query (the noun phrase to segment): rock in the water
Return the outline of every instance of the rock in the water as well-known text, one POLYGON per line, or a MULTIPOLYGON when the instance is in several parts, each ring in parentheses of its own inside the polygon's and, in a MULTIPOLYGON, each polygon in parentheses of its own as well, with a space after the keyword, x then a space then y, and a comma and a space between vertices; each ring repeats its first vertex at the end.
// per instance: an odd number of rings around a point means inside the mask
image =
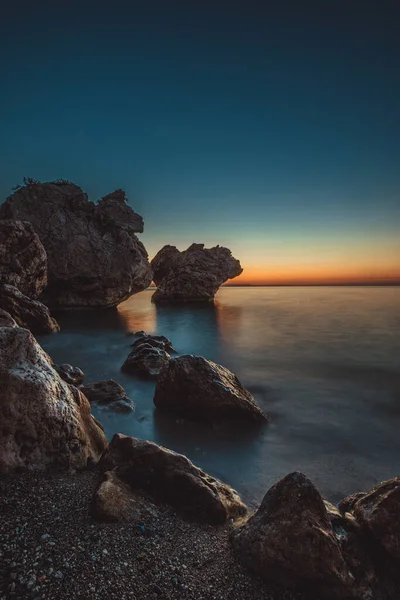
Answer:
POLYGON ((49 358, 28 330, 17 327, 0 327, 0 472, 5 473, 20 469, 41 469, 55 467, 62 469, 72 468, 76 469, 85 468, 89 457, 97 460, 107 445, 105 434, 90 414, 90 404, 80 391, 62 381, 52 366, 49 358))
POLYGON ((357 520, 369 533, 376 542, 396 561, 400 561, 400 477, 397 477, 380 484, 366 494, 360 497, 352 506, 352 512, 357 520))
POLYGON ((149 492, 156 500, 167 503, 195 519, 211 523, 222 523, 231 518, 235 519, 244 515, 247 509, 236 492, 226 485, 211 477, 191 463, 188 458, 151 442, 116 434, 100 460, 99 467, 106 471, 114 469, 114 473, 126 484, 133 489, 140 489, 149 492))
POLYGON ((47 252, 48 270, 48 286, 45 296, 46 303, 51 307, 70 308, 115 306, 133 294, 147 288, 152 279, 152 273, 145 248, 134 234, 143 230, 142 219, 130 208, 122 191, 118 191, 105 197, 96 205, 90 201, 81 188, 73 184, 40 183, 27 185, 10 196, 0 208, 0 219, 29 220, 47 252))
POLYGON ((87 384, 79 389, 85 394, 91 403, 96 403, 100 405, 106 405, 115 412, 131 412, 134 408, 134 402, 127 396, 123 387, 112 379, 87 384))
POLYGON ((157 377, 162 367, 171 358, 167 350, 174 351, 170 340, 163 336, 152 336, 144 334, 139 337, 132 345, 132 350, 123 364, 121 368, 122 371, 142 377, 149 378, 157 377))
POLYGON ((200 356, 183 355, 171 359, 164 365, 157 379, 154 397, 154 403, 157 408, 175 413, 181 416, 216 423, 232 420, 263 422, 268 419, 258 406, 250 393, 241 384, 237 377, 229 370, 200 356))
POLYGON ((55 370, 64 381, 71 385, 78 386, 84 381, 85 376, 82 370, 69 364, 64 364, 60 365, 53 363, 52 365, 55 370))
POLYGON ((153 269, 153 281, 157 284, 157 289, 151 298, 155 302, 175 302, 208 301, 212 300, 221 285, 229 279, 236 277, 242 273, 242 268, 239 261, 233 257, 229 249, 218 246, 208 249, 204 248, 204 244, 192 244, 187 250, 180 252, 175 246, 164 246, 150 262, 153 269))
POLYGON ((0 286, 7 284, 17 287, 26 297, 37 298, 47 285, 47 259, 46 252, 38 236, 30 223, 10 220, 0 220, 0 286))
POLYGON ((18 325, 16 322, 8 312, 0 308, 0 327, 18 327, 18 325))
POLYGON ((91 513, 94 518, 100 521, 117 522, 143 521, 144 518, 156 513, 156 508, 147 498, 143 498, 140 494, 134 493, 128 485, 123 483, 113 470, 104 473, 103 478, 93 496, 91 506, 91 513))
POLYGON ((31 299, 20 292, 16 287, 9 285, 4 285, 0 287, 0 307, 9 312, 16 321, 19 326, 29 329, 35 334, 44 334, 57 332, 61 329, 55 319, 51 317, 49 309, 43 304, 37 300, 31 299))
POLYGON ((233 540, 240 561, 260 576, 288 587, 298 587, 321 594, 324 598, 332 598, 342 600, 355 597, 353 584, 354 580, 346 565, 332 527, 323 499, 313 484, 302 473, 292 473, 274 485, 266 494, 258 510, 235 534, 233 540))

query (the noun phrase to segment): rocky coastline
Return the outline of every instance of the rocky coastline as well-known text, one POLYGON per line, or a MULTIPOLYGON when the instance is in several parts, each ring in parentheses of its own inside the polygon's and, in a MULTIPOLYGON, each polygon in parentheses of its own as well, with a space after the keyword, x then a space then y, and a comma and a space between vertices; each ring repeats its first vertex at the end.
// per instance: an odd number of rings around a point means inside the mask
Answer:
MULTIPOLYGON (((346 498, 336 507, 326 501, 306 475, 293 471, 268 490, 256 512, 249 509, 231 486, 208 474, 184 456, 151 442, 117 433, 108 441, 101 424, 91 415, 91 403, 100 403, 117 412, 131 412, 135 404, 115 380, 88 382, 79 367, 55 364, 33 336, 40 333, 57 334, 60 328, 47 307, 62 309, 111 307, 155 281, 154 303, 211 302, 222 283, 241 274, 241 266, 228 249, 194 244, 182 253, 173 246, 164 246, 151 262, 136 234, 143 231, 143 219, 130 208, 122 189, 105 196, 95 205, 79 187, 67 181, 43 183, 30 181, 11 195, 0 209, 0 599, 90 598, 263 600, 398 600, 400 592, 400 478, 396 477, 369 490, 346 498)), ((155 380, 154 409, 219 427, 240 421, 242 427, 267 427, 269 419, 232 371, 203 357, 177 354, 172 339, 138 332, 121 370, 131 375, 155 380)))

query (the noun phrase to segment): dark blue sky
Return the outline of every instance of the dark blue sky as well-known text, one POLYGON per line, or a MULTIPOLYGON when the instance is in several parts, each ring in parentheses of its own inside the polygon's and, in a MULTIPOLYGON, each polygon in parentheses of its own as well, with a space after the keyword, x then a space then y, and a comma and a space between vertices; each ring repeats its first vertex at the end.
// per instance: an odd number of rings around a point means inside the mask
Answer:
POLYGON ((0 128, 2 140, 0 152, 0 198, 6 198, 11 187, 27 176, 43 180, 66 177, 83 186, 93 200, 120 186, 126 189, 132 206, 145 217, 144 241, 151 255, 165 242, 182 246, 193 241, 228 244, 252 273, 262 268, 265 275, 280 272, 336 269, 343 260, 367 275, 395 268, 400 228, 400 3, 392 1, 240 2, 155 1, 61 2, 17 2, 2 9, 0 38, 1 62, 0 128))

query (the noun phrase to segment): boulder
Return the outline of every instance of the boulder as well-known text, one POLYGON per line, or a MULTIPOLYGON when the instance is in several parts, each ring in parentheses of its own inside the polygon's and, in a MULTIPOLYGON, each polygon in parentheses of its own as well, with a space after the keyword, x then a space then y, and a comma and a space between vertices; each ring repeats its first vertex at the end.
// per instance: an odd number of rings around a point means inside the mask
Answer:
POLYGON ((272 487, 265 496, 257 512, 234 532, 233 541, 239 560, 246 566, 262 577, 290 588, 298 588, 320 594, 323 598, 339 600, 356 597, 353 586, 354 580, 348 569, 343 557, 323 500, 318 491, 308 478, 300 473, 296 472, 288 475, 272 487))
POLYGON ((85 395, 91 403, 95 403, 101 405, 107 405, 112 410, 119 413, 126 412, 130 412, 134 409, 134 405, 133 401, 129 399, 123 387, 114 380, 111 379, 87 384, 79 389, 85 394, 85 395))
POLYGON ((29 329, 35 334, 45 334, 57 332, 61 329, 55 319, 51 317, 49 309, 43 304, 37 300, 32 299, 24 295, 15 287, 11 285, 4 285, 0 287, 0 307, 9 312, 21 327, 29 329))
POLYGON ((92 516, 98 521, 115 522, 126 522, 137 521, 141 522, 151 515, 157 514, 156 507, 146 498, 139 494, 134 492, 129 486, 123 483, 113 470, 104 473, 103 478, 95 492, 92 499, 90 511, 92 516))
POLYGON ((155 500, 169 504, 194 519, 214 524, 223 523, 229 518, 236 519, 243 516, 247 510, 237 493, 228 486, 213 478, 197 467, 186 457, 151 442, 116 434, 100 460, 99 467, 105 471, 113 470, 120 479, 134 490, 139 489, 150 493, 155 500))
POLYGON ((85 376, 82 370, 69 364, 63 364, 59 365, 52 362, 53 367, 60 377, 66 382, 71 385, 78 386, 82 384, 85 376))
POLYGON ((44 299, 49 306, 60 308, 110 307, 115 306, 133 294, 147 288, 152 279, 152 273, 145 248, 134 233, 143 230, 142 220, 128 205, 124 193, 120 191, 105 197, 96 205, 88 200, 87 196, 80 187, 68 182, 54 183, 33 183, 21 188, 11 195, 0 208, 0 219, 29 220, 47 252, 48 268, 48 286, 44 299))
POLYGON ((378 485, 369 492, 358 499, 352 506, 352 512, 357 520, 370 535, 378 544, 382 548, 396 561, 400 563, 400 477, 396 477, 378 485))
POLYGON ((173 347, 171 341, 166 337, 162 335, 149 335, 144 332, 138 332, 133 335, 139 336, 137 340, 131 344, 132 348, 136 348, 140 347, 144 343, 150 345, 156 348, 160 348, 169 352, 176 352, 173 347))
POLYGON ((148 336, 146 335, 141 337, 132 344, 132 350, 121 367, 122 371, 142 377, 147 378, 154 378, 158 376, 163 365, 170 360, 170 356, 166 349, 168 347, 172 348, 171 342, 163 336, 148 336))
POLYGON ((217 423, 227 420, 234 420, 260 422, 266 422, 267 418, 258 406, 250 393, 241 384, 237 377, 229 370, 200 356, 182 355, 167 362, 163 367, 157 379, 154 397, 154 404, 158 409, 168 411, 186 417, 217 423))
POLYGON ((0 474, 22 469, 43 469, 53 467, 64 469, 72 468, 76 469, 85 468, 89 459, 97 461, 107 444, 103 430, 90 414, 90 404, 83 394, 77 389, 65 383, 54 370, 48 357, 28 330, 17 327, 0 327, 0 474))
POLYGON ((160 303, 169 302, 211 301, 222 284, 228 280, 238 276, 243 272, 239 261, 233 257, 231 251, 227 248, 218 246, 208 249, 204 248, 204 244, 192 244, 187 250, 180 252, 175 246, 164 246, 151 261, 153 272, 153 281, 157 284, 157 289, 152 297, 152 301, 160 303))
POLYGON ((0 223, 0 285, 9 284, 16 287, 25 295, 32 298, 37 298, 47 285, 47 259, 46 252, 38 236, 30 223, 3 219, 0 223))
POLYGON ((339 510, 342 514, 351 513, 353 509, 355 503, 360 499, 366 495, 366 493, 364 492, 357 492, 347 497, 340 502, 338 506, 339 510))

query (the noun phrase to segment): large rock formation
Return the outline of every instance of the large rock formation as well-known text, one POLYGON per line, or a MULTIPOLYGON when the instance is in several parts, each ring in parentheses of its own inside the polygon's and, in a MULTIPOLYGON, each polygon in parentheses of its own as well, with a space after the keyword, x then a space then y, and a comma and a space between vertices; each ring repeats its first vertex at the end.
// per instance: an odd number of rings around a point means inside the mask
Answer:
POLYGON ((153 302, 176 302, 199 301, 209 301, 213 299, 220 286, 229 279, 236 277, 242 273, 242 268, 239 261, 233 257, 229 249, 218 246, 208 249, 204 248, 204 244, 193 244, 186 250, 181 252, 174 246, 164 246, 151 261, 153 272, 153 281, 157 284, 157 289, 152 298, 153 302))
POLYGON ((157 379, 154 397, 154 403, 157 408, 177 414, 181 416, 216 423, 233 420, 260 422, 266 421, 267 418, 258 406, 250 393, 241 384, 237 377, 227 369, 200 356, 183 355, 171 359, 164 365, 157 379))
POLYGON ((48 308, 43 304, 37 300, 29 298, 23 294, 15 287, 11 285, 4 285, 0 287, 0 307, 9 312, 20 326, 29 329, 35 334, 44 334, 57 332, 61 329, 55 319, 51 316, 48 308))
POLYGON ((3 219, 0 223, 0 287, 4 284, 9 284, 18 288, 22 294, 36 299, 43 291, 47 283, 47 258, 45 249, 30 223, 3 219))
POLYGON ((95 403, 101 405, 106 405, 115 412, 131 412, 134 408, 134 402, 127 396, 124 388, 114 380, 111 379, 87 384, 81 387, 80 389, 85 395, 91 403, 95 403))
POLYGON ((97 205, 91 202, 81 188, 71 183, 33 183, 19 189, 7 199, 0 209, 0 219, 26 220, 31 222, 47 253, 48 267, 48 287, 46 291, 46 302, 53 307, 67 308, 115 306, 133 294, 146 288, 151 283, 152 273, 145 248, 134 233, 143 231, 143 221, 127 204, 124 192, 120 190, 103 198, 97 205))
POLYGON ((333 598, 339 600, 356 597, 354 589, 354 579, 347 566, 343 557, 322 497, 312 483, 302 473, 292 473, 273 486, 265 496, 258 511, 236 532, 233 539, 240 561, 261 576, 271 581, 290 587, 300 586, 308 591, 317 592, 324 598, 333 598))
MULTIPOLYGON (((51 361, 28 330, 13 326, 0 326, 0 472, 5 473, 21 469, 43 469, 48 467, 69 468, 85 468, 88 459, 97 460, 107 445, 107 441, 102 430, 90 413, 90 403, 80 391, 62 381, 51 365, 51 361)), ((7 322, 2 312, 2 323, 7 322)))
POLYGON ((246 513, 246 508, 235 491, 228 486, 213 478, 191 463, 188 458, 151 442, 116 434, 100 460, 99 467, 105 471, 112 470, 122 481, 133 489, 145 490, 151 494, 156 500, 170 504, 195 519, 211 523, 223 523, 229 518, 235 519, 242 516, 246 513))
POLYGON ((151 378, 158 376, 162 367, 170 358, 169 352, 174 351, 171 342, 164 336, 153 336, 147 335, 143 333, 132 345, 132 350, 123 364, 121 368, 122 371, 142 377, 151 378))

